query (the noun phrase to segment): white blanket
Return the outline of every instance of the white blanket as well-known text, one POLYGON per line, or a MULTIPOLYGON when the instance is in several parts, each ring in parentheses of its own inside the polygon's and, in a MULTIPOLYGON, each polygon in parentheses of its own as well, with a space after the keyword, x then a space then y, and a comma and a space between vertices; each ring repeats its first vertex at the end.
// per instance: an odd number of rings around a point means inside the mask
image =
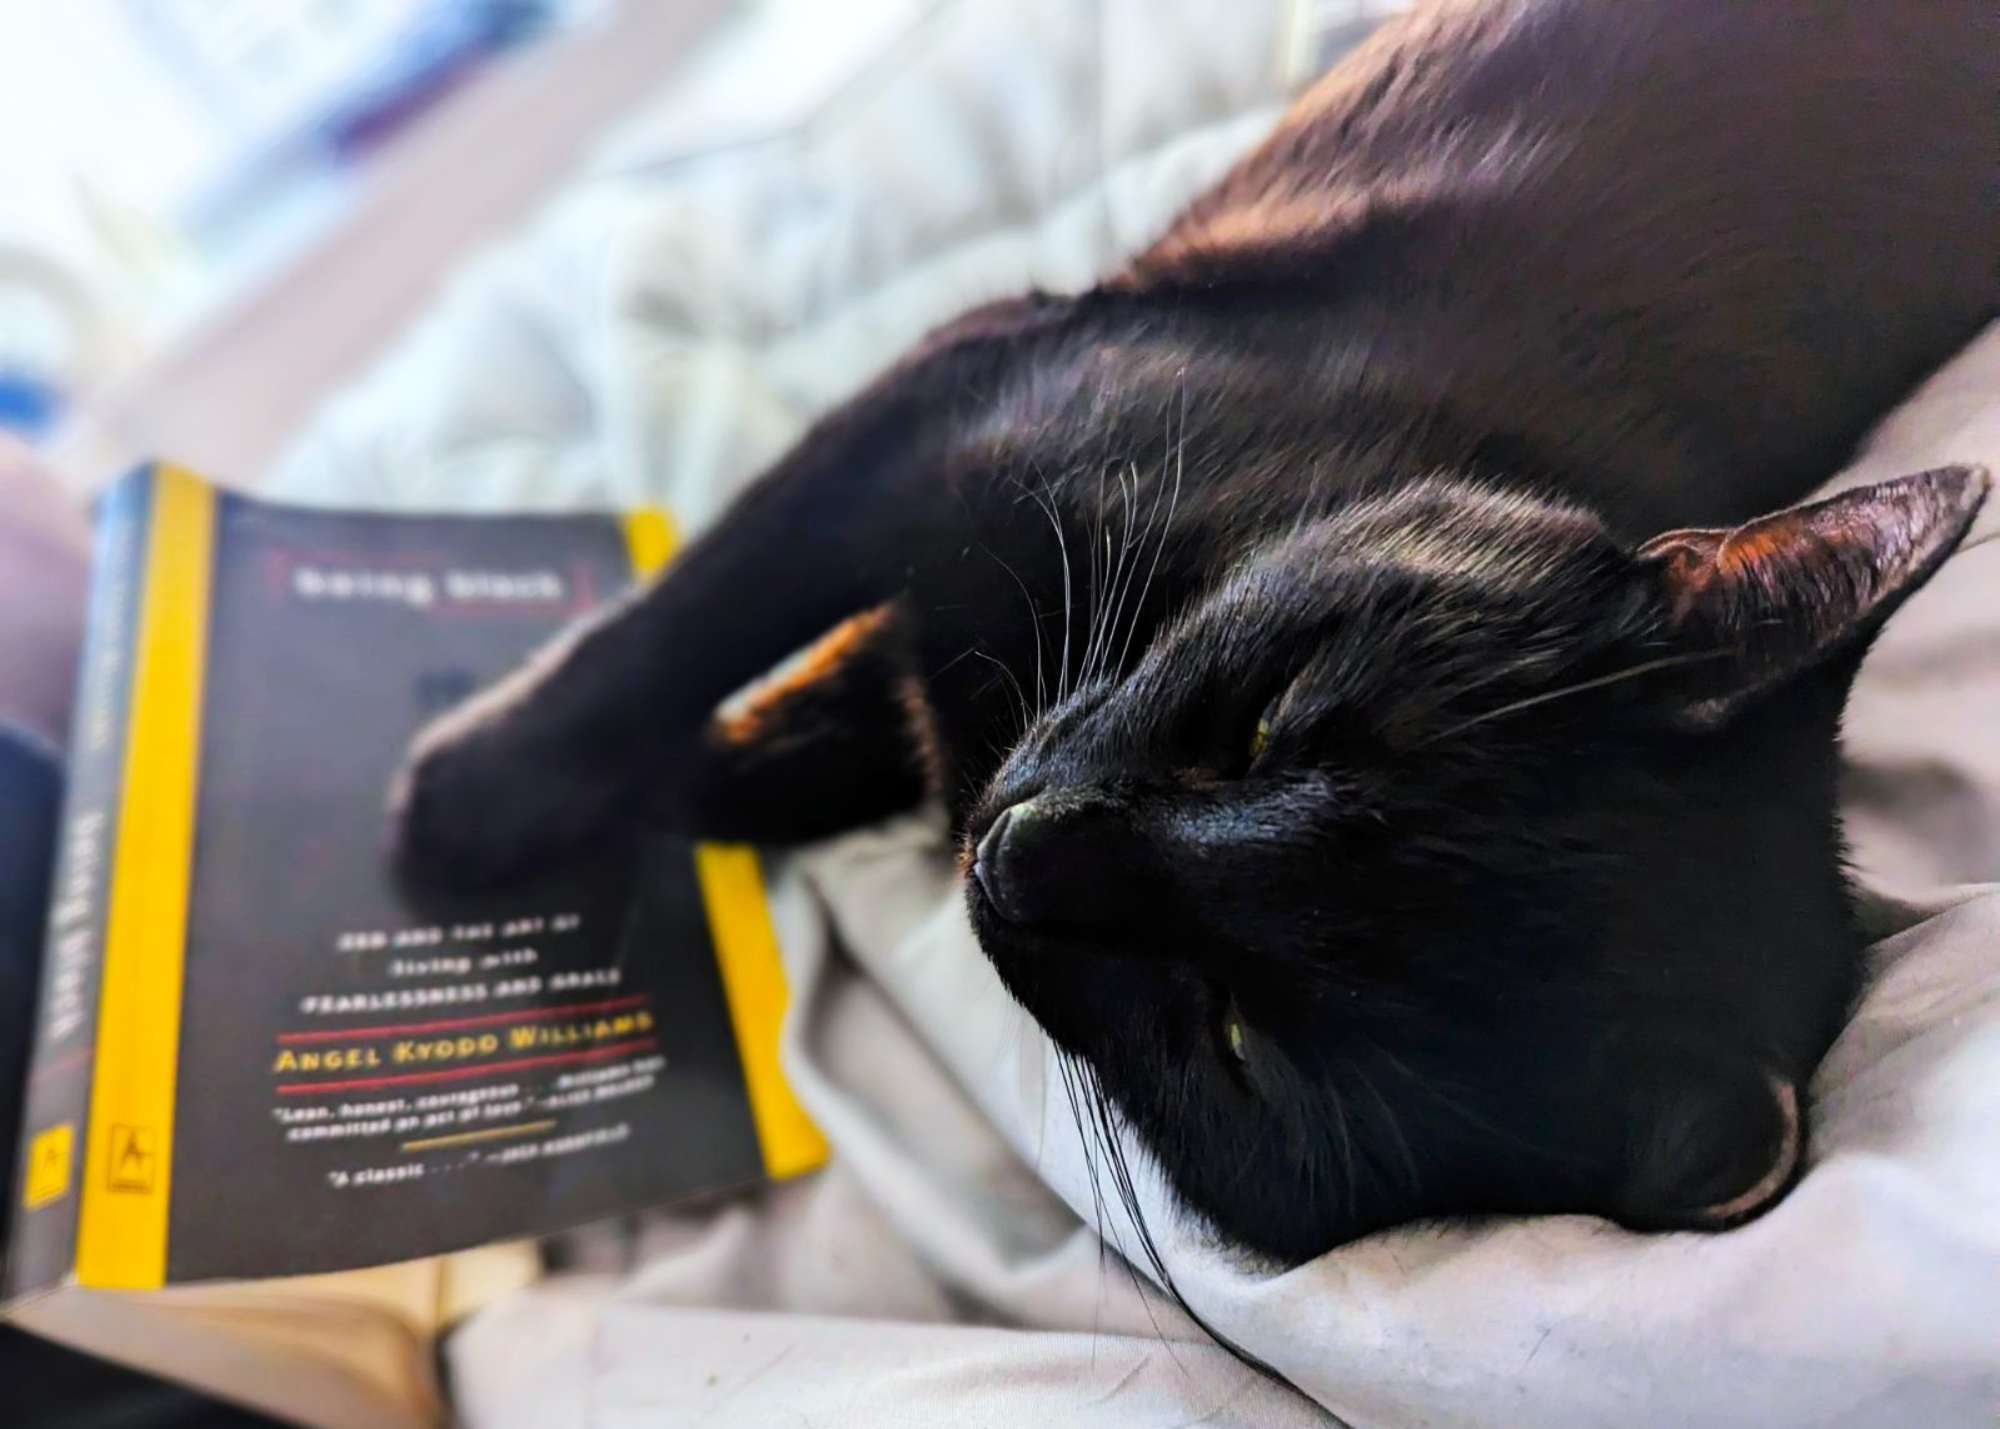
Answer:
MULTIPOLYGON (((1005 997, 969 935, 934 826, 918 820, 840 840, 780 869, 776 890, 794 996, 786 1065, 838 1156, 826 1173, 750 1196, 571 1238, 567 1271, 483 1315, 453 1340, 450 1363, 472 1429, 683 1425, 1143 1425, 1590 1426, 1991 1426, 2000 1415, 2000 890, 1966 886, 2000 875, 2000 546, 1963 554, 1895 620, 1868 665, 1850 717, 1850 824, 1866 884, 1885 893, 1877 980, 1819 1077, 1813 1170, 1776 1212, 1724 1237, 1635 1236, 1582 1217, 1384 1234, 1283 1274, 1239 1263, 1180 1222, 1157 1184, 1141 1188, 1179 1286, 1207 1319, 1288 1377, 1302 1394, 1247 1372, 1101 1250, 1086 1157, 1037 1029, 1005 997)), ((631 160, 580 185, 532 236, 476 268, 394 360, 325 416, 266 486, 276 495, 407 507, 621 506, 665 499, 689 527, 703 524, 804 426, 932 323, 977 300, 1030 284, 1078 285, 1148 233, 1257 135, 1275 112, 1291 6, 1266 4, 959 0, 941 6, 853 90, 782 142, 703 158, 631 160)), ((1892 475, 1958 458, 2000 464, 2000 330, 1886 427, 1849 479, 1892 475)))

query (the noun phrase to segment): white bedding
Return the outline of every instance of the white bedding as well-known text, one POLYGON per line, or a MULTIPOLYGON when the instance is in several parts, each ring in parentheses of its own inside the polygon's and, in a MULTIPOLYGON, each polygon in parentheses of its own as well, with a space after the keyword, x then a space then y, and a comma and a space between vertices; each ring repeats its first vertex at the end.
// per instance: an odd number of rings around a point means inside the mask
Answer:
MULTIPOLYGON (((569 1270, 481 1316, 451 1342, 459 1404, 472 1429, 570 1426, 1054 1424, 1472 1426, 1956 1426, 2000 1421, 2000 889, 1970 886, 2000 878, 2000 545, 1962 555, 1895 620, 1865 671, 1850 718, 1851 826, 1865 882, 1906 901, 1883 905, 1878 979, 1820 1076, 1813 1170, 1780 1209, 1725 1237, 1637 1237, 1580 1217, 1382 1235, 1282 1275, 1249 1268, 1210 1246, 1149 1186, 1150 1219, 1184 1292, 1216 1326, 1281 1370, 1302 1394, 1246 1372, 1100 1251, 1085 1160, 1036 1028, 1006 999, 971 940, 934 829, 918 819, 851 837, 789 862, 776 886, 794 995, 786 1064, 838 1154, 828 1172, 761 1193, 572 1238, 569 1270)), ((958 0, 941 6, 856 89, 786 141, 706 158, 626 163, 580 184, 532 235, 477 267, 391 362, 325 415, 266 485, 276 495, 410 507, 621 506, 663 500, 698 528, 821 411, 933 323, 976 300, 1031 284, 1074 286, 1137 241, 1259 134, 1278 106, 1290 7, 1276 0, 1104 0, 1103 10, 1062 0, 958 0)), ((2000 332, 1996 330, 1886 428, 1849 480, 1971 458, 2000 468, 2000 332)))

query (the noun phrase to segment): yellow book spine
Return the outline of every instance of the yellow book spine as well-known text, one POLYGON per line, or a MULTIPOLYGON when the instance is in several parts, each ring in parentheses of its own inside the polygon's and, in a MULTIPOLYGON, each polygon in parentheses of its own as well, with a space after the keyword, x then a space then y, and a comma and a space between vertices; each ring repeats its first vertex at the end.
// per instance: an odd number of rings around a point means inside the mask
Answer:
POLYGON ((153 1289, 165 1283, 185 941, 193 854, 216 502, 213 489, 186 471, 163 466, 154 475, 152 522, 145 549, 116 848, 111 873, 94 1077, 82 1182, 75 1278, 86 1287, 110 1289, 153 1289))

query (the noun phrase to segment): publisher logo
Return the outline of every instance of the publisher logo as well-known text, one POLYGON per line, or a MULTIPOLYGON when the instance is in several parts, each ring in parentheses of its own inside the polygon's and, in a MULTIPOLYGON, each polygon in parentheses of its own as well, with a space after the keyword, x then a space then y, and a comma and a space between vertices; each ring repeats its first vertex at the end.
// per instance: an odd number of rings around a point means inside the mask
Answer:
POLYGON ((73 1159, 74 1131, 71 1123, 61 1123, 36 1135, 30 1145, 24 1191, 24 1207, 29 1210, 35 1210, 62 1199, 68 1193, 73 1159))
POLYGON ((149 1193, 154 1189, 158 1163, 156 1133, 153 1129, 114 1125, 111 1129, 111 1153, 107 1175, 111 1191, 149 1193))

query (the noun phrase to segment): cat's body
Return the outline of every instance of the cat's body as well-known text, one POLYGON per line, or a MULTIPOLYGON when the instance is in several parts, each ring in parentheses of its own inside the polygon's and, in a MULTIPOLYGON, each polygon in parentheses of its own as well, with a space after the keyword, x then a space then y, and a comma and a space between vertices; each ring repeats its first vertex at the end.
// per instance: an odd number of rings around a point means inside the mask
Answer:
POLYGON ((430 736, 415 767, 403 835, 412 866, 449 877, 502 877, 640 812, 700 835, 795 843, 941 798, 966 846, 974 925, 1011 989, 1138 1128, 1186 1199, 1231 1238, 1290 1257, 1413 1214, 1594 1209, 1636 1225, 1721 1224, 1765 1205, 1798 1169, 1798 1094, 1859 975, 1832 807, 1838 710, 1865 639, 1961 535, 1984 486, 1951 473, 1811 515, 1712 532, 1803 496, 1912 383, 2000 310, 2000 13, 1990 5, 1537 0, 1440 6, 1391 29, 1322 84, 1267 143, 1126 270, 1088 295, 998 303, 950 326, 818 428, 639 602, 430 736), (725 697, 832 630, 800 673, 718 720, 725 697))

